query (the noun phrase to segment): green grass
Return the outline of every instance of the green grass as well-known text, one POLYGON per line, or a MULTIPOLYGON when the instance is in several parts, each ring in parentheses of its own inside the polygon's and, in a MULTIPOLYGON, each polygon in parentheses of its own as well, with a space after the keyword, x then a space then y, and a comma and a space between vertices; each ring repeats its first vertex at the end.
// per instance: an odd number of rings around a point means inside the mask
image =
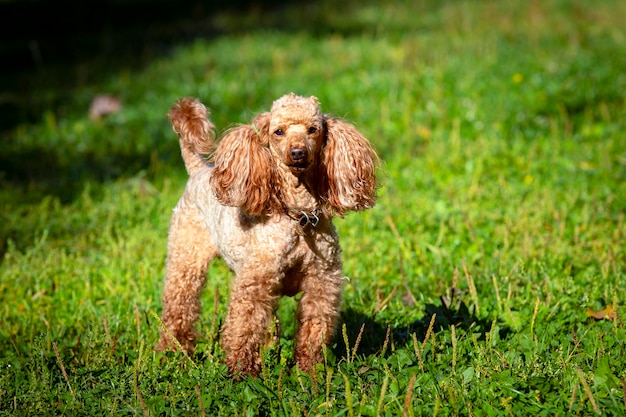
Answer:
POLYGON ((0 415, 427 415, 620 415, 626 412, 626 329, 622 315, 626 291, 626 142, 625 3, 573 1, 412 2, 390 1, 337 8, 329 2, 260 17, 255 12, 240 19, 224 13, 215 18, 215 25, 231 28, 228 35, 180 46, 173 55, 156 60, 140 72, 120 71, 98 85, 79 85, 62 111, 51 107, 37 124, 18 126, 2 135, 0 203, 0 370, 0 415), (217 332, 224 319, 230 273, 220 261, 210 267, 197 353, 192 357, 152 352, 157 340, 168 220, 186 179, 176 139, 164 115, 176 98, 197 95, 210 107, 219 129, 244 121, 288 91, 318 96, 325 110, 354 122, 373 142, 384 161, 380 202, 374 209, 336 221, 341 238, 346 276, 342 329, 315 374, 303 374, 293 367, 294 300, 285 300, 278 311, 284 323, 280 344, 266 352, 262 376, 237 383, 227 377, 217 332), (123 111, 95 124, 86 116, 92 94, 103 91, 120 95, 123 111), (617 314, 598 320, 587 317, 587 309, 600 310, 612 305, 617 314))

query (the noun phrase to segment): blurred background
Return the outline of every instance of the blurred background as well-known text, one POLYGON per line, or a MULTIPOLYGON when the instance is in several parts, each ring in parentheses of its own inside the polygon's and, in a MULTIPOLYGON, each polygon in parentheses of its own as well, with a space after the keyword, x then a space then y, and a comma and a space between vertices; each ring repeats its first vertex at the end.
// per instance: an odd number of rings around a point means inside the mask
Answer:
MULTIPOLYGON (((300 3, 314 9, 314 2, 266 0, 214 0, 210 1, 192 0, 187 1, 163 0, 102 0, 93 2, 32 0, 1 0, 0 6, 0 131, 5 131, 22 122, 37 122, 45 108, 63 106, 73 89, 101 82, 108 74, 126 69, 139 69, 155 58, 165 56, 178 44, 201 38, 209 38, 228 33, 271 26, 280 23, 274 19, 266 20, 260 17, 280 13, 286 6, 300 3)), ((323 27, 304 20, 300 22, 290 21, 280 29, 294 29, 303 24, 310 29, 323 27)))

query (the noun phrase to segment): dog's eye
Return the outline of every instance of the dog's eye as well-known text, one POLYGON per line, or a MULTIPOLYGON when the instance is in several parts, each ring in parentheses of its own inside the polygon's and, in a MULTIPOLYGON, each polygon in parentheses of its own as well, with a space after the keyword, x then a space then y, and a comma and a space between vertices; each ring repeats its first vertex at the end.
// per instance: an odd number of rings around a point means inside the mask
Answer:
POLYGON ((281 129, 276 129, 278 130, 274 131, 274 135, 277 136, 284 136, 284 131, 281 129))
POLYGON ((312 126, 308 129, 308 133, 311 134, 315 134, 317 132, 317 128, 312 126))

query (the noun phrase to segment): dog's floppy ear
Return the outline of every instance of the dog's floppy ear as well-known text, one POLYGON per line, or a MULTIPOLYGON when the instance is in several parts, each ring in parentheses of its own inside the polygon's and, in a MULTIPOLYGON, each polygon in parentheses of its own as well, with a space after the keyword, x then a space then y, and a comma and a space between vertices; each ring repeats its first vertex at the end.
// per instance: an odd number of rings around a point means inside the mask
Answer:
POLYGON ((342 217, 346 211, 358 211, 370 208, 375 204, 377 187, 376 168, 379 162, 379 158, 368 140, 352 125, 342 120, 334 118, 326 118, 325 124, 326 134, 326 140, 322 152, 321 164, 323 180, 321 186, 320 194, 326 201, 327 205, 325 210, 342 217))
POLYGON ((275 176, 274 172, 275 168, 267 143, 270 113, 263 113, 256 117, 252 125, 242 125, 228 131, 219 143, 214 158, 214 167, 210 181, 212 189, 220 202, 224 205, 238 207, 248 214, 255 215, 272 212, 276 205, 276 197, 271 193, 274 189, 275 176))

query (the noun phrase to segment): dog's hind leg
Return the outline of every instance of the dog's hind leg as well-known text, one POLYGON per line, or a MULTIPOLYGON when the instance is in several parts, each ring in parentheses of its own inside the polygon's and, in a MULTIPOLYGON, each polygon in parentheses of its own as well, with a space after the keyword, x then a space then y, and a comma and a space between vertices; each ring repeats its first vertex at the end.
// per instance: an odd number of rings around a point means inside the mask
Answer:
POLYGON ((209 263, 217 254, 217 250, 211 240, 208 229, 196 207, 188 204, 182 199, 175 209, 171 221, 168 242, 168 251, 165 284, 163 295, 163 302, 162 321, 165 328, 161 330, 160 341, 157 346, 157 350, 176 349, 177 345, 171 337, 175 337, 185 351, 192 352, 194 348, 197 335, 194 325, 200 314, 200 297, 206 281, 206 274, 209 263))

